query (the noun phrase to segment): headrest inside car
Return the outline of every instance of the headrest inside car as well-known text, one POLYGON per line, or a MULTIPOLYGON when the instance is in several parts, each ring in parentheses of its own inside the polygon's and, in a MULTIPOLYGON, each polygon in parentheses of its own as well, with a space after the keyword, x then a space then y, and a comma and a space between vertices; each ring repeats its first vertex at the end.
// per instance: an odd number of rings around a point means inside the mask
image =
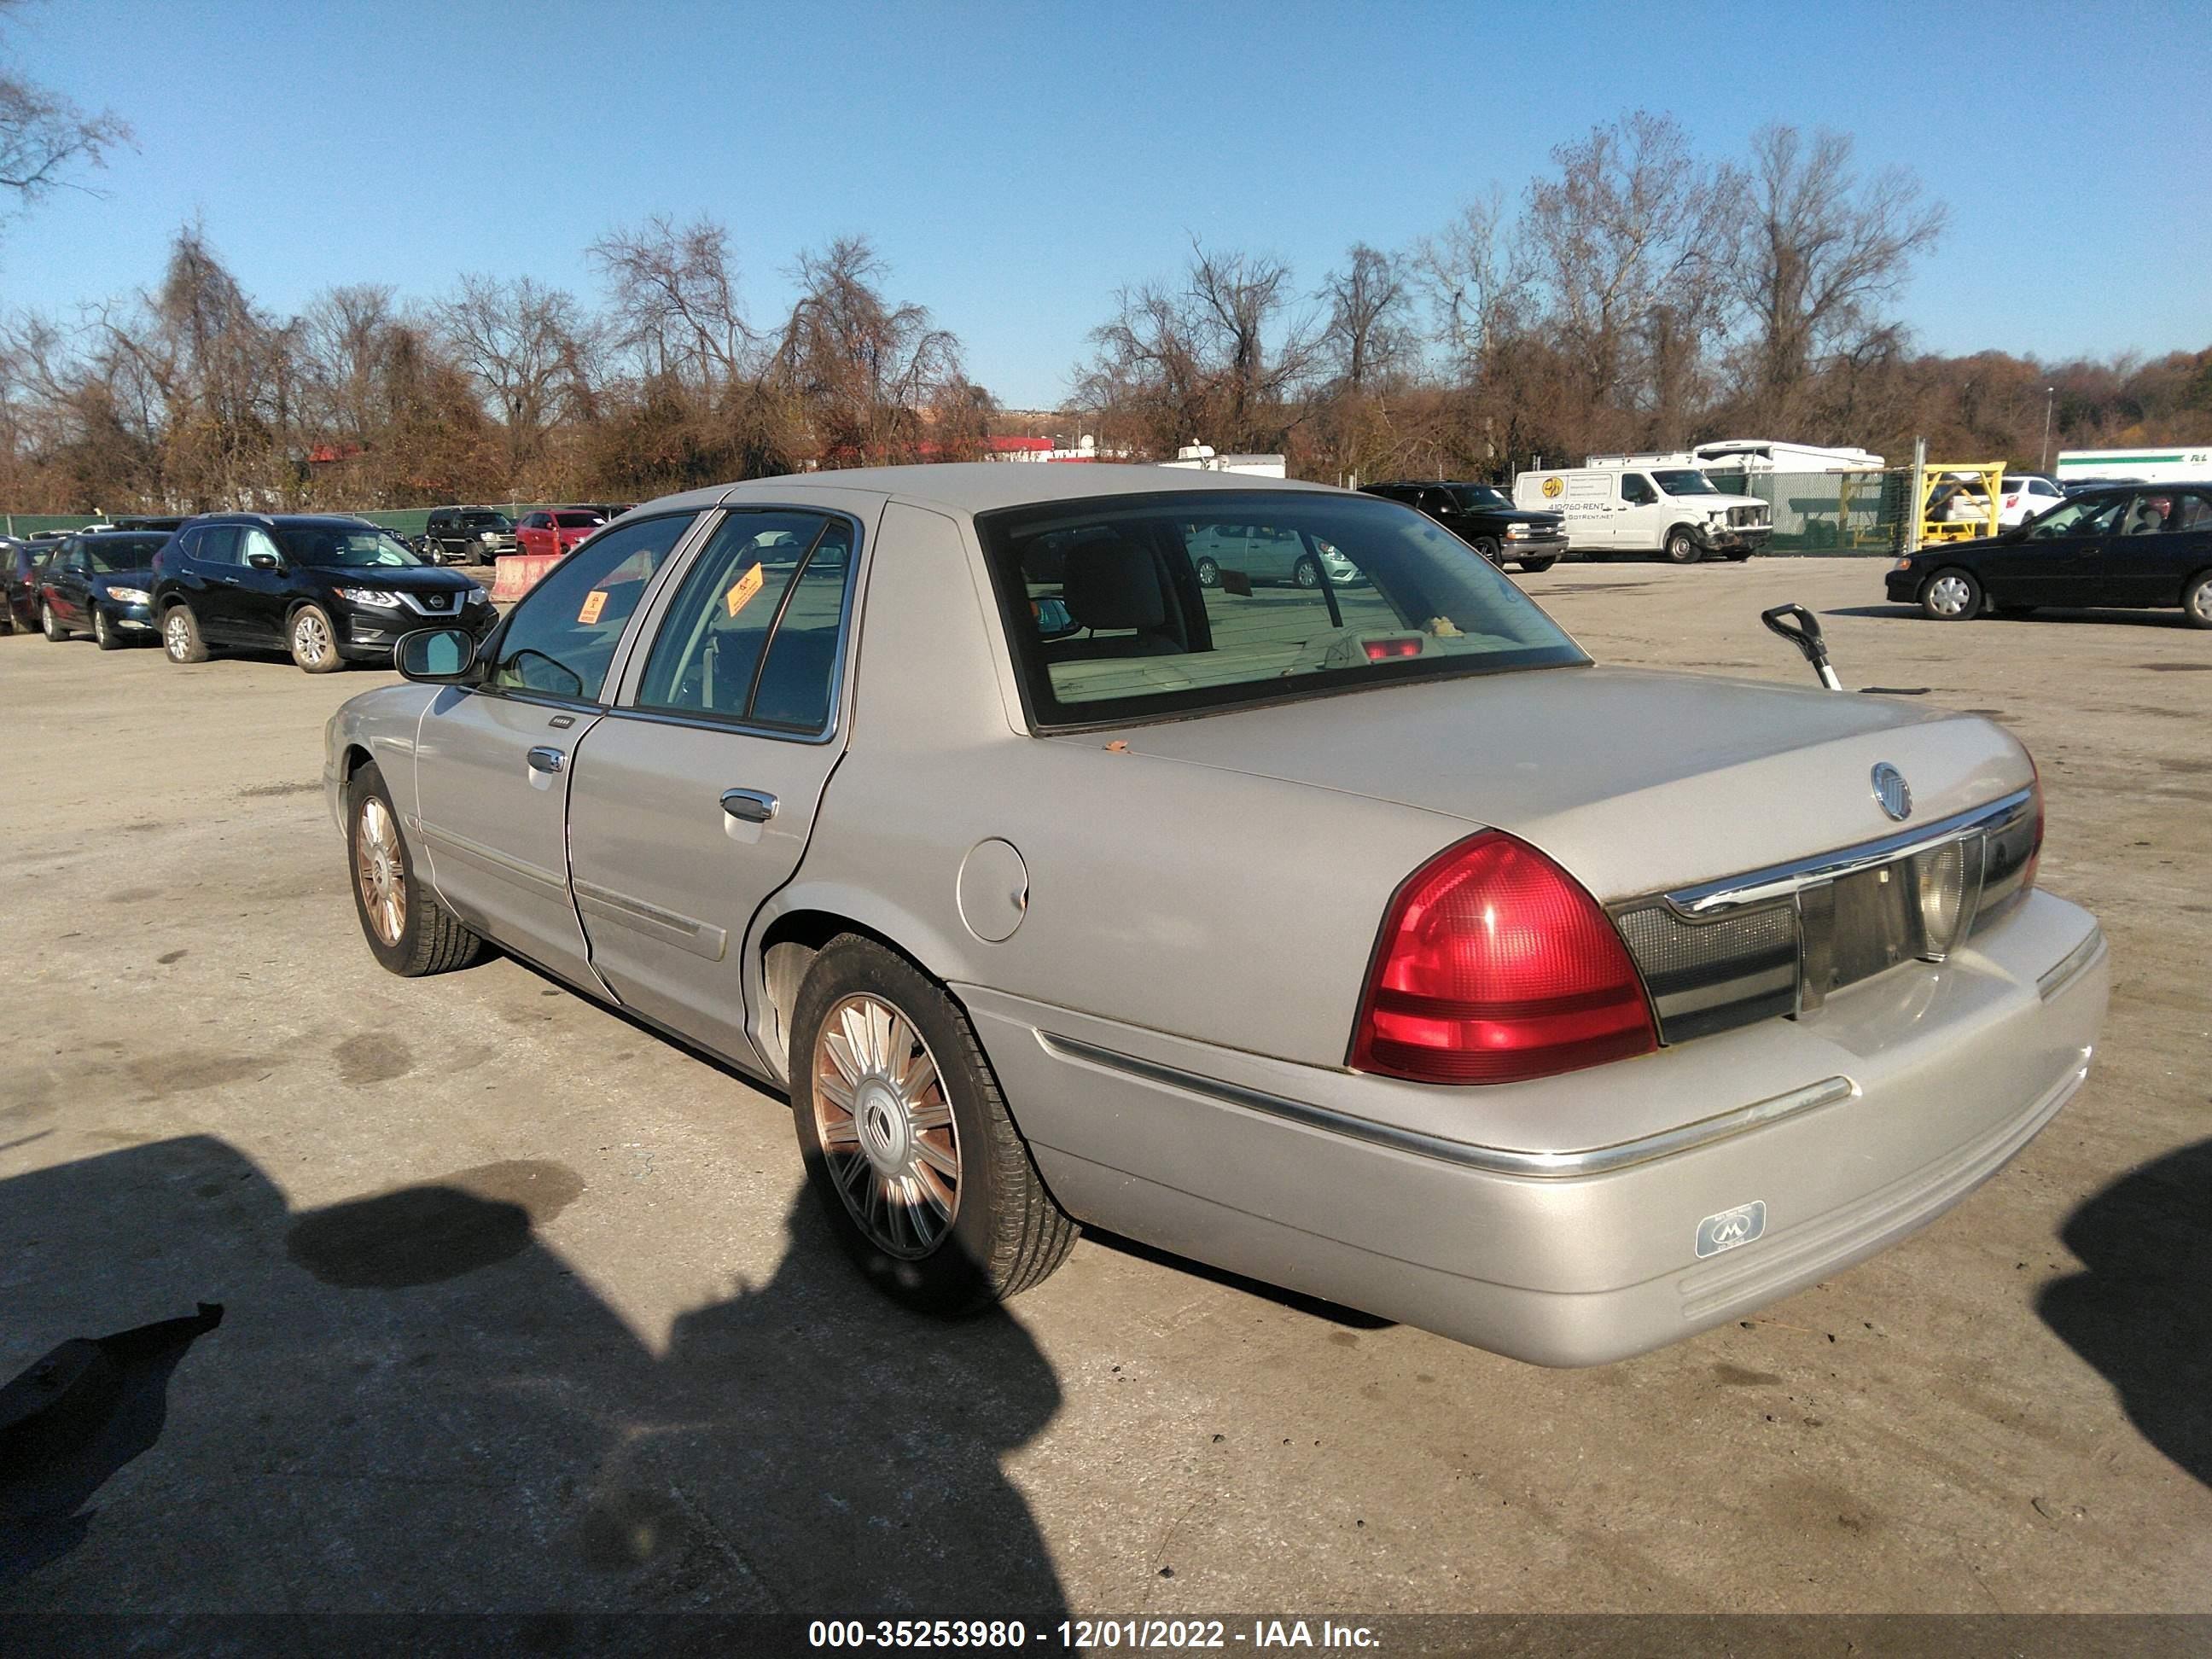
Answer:
POLYGON ((1062 596, 1073 619, 1083 627, 1097 629, 1149 629, 1160 628, 1166 617, 1165 603, 1152 557, 1139 545, 1118 539, 1080 544, 1066 550, 1062 596))

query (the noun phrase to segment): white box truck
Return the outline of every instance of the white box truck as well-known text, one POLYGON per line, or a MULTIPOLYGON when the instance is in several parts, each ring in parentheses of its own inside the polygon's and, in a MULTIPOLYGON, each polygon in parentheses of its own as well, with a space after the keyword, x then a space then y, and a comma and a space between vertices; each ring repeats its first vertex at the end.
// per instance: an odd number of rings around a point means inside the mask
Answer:
POLYGON ((1516 478, 1514 498, 1517 507, 1562 513, 1571 549, 1580 556, 1660 553, 1674 563, 1689 565, 1715 554, 1735 562, 1749 558, 1771 536, 1771 509, 1755 497, 1723 494, 1694 466, 1638 468, 1600 466, 1521 472, 1516 478))
POLYGON ((2167 483, 2212 482, 2212 448, 2201 446, 2138 446, 2125 449, 2062 450, 2057 458, 2053 475, 2061 489, 2097 482, 2135 482, 2167 483))

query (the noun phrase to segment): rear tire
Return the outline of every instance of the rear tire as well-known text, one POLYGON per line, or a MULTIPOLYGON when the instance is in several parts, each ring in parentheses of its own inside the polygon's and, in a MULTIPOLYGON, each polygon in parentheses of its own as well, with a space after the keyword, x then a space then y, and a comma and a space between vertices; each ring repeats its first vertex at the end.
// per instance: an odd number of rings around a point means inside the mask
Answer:
POLYGON ((2185 588, 2182 603, 2185 617, 2191 625, 2202 629, 2212 629, 2212 569, 2197 574, 2185 588))
POLYGON ((45 638, 50 642, 62 642, 70 638, 70 630, 62 626, 50 602, 40 601, 40 627, 45 638))
POLYGON ((292 659, 297 667, 308 673, 330 673, 344 666, 344 660, 337 650, 336 631, 329 614, 319 605, 303 605, 293 615, 288 625, 288 636, 292 659))
POLYGON ((210 653, 198 629, 196 617, 187 604, 179 603, 165 612, 162 618, 162 639, 165 653, 172 662, 180 664, 194 664, 207 661, 210 653))
POLYGON ((1318 562, 1310 555, 1301 556, 1293 567, 1293 580, 1299 588, 1310 590, 1319 589, 1322 580, 1322 573, 1318 562))
POLYGON ((1700 562, 1705 554, 1686 528, 1678 527, 1669 532, 1664 545, 1664 554, 1669 562, 1678 565, 1688 565, 1700 562))
POLYGON ((1924 615, 1934 620, 1951 622, 1971 620, 1980 615, 1985 594, 1972 574, 1955 567, 1946 567, 1933 573, 1923 586, 1918 600, 1924 615))
POLYGON ((1197 579, 1201 587, 1211 589, 1218 586, 1220 576, 1218 563, 1212 557, 1202 557, 1196 562, 1195 569, 1197 579))
POLYGON ((398 817, 378 768, 372 761, 358 768, 347 785, 347 848, 357 918, 372 953, 386 969, 405 978, 452 971, 470 965, 483 953, 484 939, 463 924, 419 880, 399 829, 398 817))
POLYGON ((795 1002, 790 1060, 792 1110, 810 1185, 843 1247, 865 1277, 895 1300, 916 1311, 953 1316, 980 1311, 1043 1280, 1067 1257, 1079 1230, 1046 1190, 964 1014, 943 989, 904 958, 874 940, 848 934, 831 940, 811 965, 795 1002))

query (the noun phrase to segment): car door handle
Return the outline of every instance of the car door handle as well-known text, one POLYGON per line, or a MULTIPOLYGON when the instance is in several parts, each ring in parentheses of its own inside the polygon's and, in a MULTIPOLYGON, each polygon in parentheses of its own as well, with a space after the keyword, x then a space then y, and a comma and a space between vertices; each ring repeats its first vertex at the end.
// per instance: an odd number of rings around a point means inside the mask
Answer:
POLYGON ((745 823, 767 823, 776 816, 780 804, 776 796, 765 792, 740 788, 725 790, 720 798, 721 809, 731 817, 745 823))
POLYGON ((532 769, 548 775, 558 774, 564 769, 565 758, 562 750, 547 746, 532 747, 527 751, 526 761, 532 769))

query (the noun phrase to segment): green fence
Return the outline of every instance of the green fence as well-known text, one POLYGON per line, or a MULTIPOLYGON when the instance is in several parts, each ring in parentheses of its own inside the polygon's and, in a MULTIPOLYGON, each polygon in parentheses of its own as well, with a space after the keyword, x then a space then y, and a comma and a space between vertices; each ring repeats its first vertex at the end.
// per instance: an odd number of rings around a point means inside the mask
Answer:
POLYGON ((1709 471, 1707 477, 1717 490, 1764 499, 1771 507, 1774 532, 1765 550, 1770 553, 1845 556, 1894 556, 1905 545, 1911 495, 1911 469, 1826 474, 1709 471))

